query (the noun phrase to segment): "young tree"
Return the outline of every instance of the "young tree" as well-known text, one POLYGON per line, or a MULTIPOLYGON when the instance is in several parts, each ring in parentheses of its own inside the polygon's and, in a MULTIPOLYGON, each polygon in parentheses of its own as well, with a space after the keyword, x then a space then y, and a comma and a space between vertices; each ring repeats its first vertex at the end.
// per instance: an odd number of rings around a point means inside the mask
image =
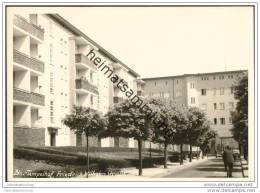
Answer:
POLYGON ((205 113, 198 108, 196 107, 190 107, 188 110, 188 116, 187 133, 187 141, 190 147, 189 157, 189 161, 192 162, 192 146, 196 144, 197 143, 199 138, 205 134, 208 129, 207 126, 207 119, 205 113))
POLYGON ((235 139, 243 148, 244 152, 244 156, 246 160, 247 159, 248 145, 248 78, 247 73, 246 75, 242 77, 234 88, 235 90, 234 95, 236 100, 237 99, 238 101, 236 107, 236 111, 232 112, 231 113, 232 118, 233 126, 232 132, 235 139))
POLYGON ((108 128, 103 135, 104 136, 118 137, 133 138, 138 141, 139 163, 139 174, 141 177, 142 173, 142 141, 145 140, 149 140, 151 136, 151 130, 148 128, 149 120, 146 113, 142 111, 140 107, 137 105, 128 100, 127 100, 123 102, 115 105, 112 110, 109 111, 107 115, 108 119, 108 128))
POLYGON ((89 137, 92 136, 98 136, 106 127, 107 123, 105 119, 101 114, 94 110, 89 108, 85 108, 80 106, 74 106, 72 114, 66 115, 67 116, 63 119, 63 123, 76 133, 81 135, 84 134, 86 135, 87 157, 87 176, 88 178, 89 168, 89 137))
POLYGON ((184 164, 183 163, 183 156, 184 158, 183 149, 183 145, 187 143, 187 132, 188 116, 187 118, 188 111, 187 107, 183 105, 179 106, 178 105, 178 110, 180 117, 180 121, 176 131, 175 136, 174 134, 173 144, 176 144, 180 146, 180 165, 184 164))
POLYGON ((158 126, 158 122, 155 124, 153 124, 154 141, 159 143, 163 143, 164 145, 164 168, 167 168, 167 162, 168 158, 167 153, 167 148, 169 144, 173 144, 174 143, 175 135, 177 131, 177 129, 184 126, 184 120, 183 116, 178 108, 176 104, 171 101, 166 101, 158 100, 153 102, 155 103, 153 104, 157 105, 158 109, 157 114, 158 112, 159 118, 158 116, 160 122, 158 126))
POLYGON ((217 132, 213 130, 211 130, 209 129, 205 134, 201 136, 198 142, 200 148, 202 152, 202 158, 208 153, 210 149, 210 145, 211 141, 215 139, 217 135, 217 132))

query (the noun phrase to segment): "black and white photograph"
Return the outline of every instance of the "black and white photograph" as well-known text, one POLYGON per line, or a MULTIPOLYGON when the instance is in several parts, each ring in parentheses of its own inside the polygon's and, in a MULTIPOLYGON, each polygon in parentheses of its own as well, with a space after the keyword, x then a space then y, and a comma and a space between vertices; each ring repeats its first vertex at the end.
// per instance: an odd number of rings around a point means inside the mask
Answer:
MULTIPOLYGON (((257 74, 256 45, 256 3, 219 4, 144 4, 77 4, 47 3, 39 4, 31 2, 22 4, 3 4, 3 72, 3 128, 4 177, 6 182, 46 182, 50 185, 56 182, 66 182, 68 187, 73 182, 85 182, 84 187, 89 182, 173 182, 205 182, 201 185, 206 187, 206 182, 240 182, 247 183, 250 189, 257 176, 256 133, 257 127, 255 114, 257 106, 255 84, 257 74)), ((253 188, 245 192, 254 192, 253 188)))

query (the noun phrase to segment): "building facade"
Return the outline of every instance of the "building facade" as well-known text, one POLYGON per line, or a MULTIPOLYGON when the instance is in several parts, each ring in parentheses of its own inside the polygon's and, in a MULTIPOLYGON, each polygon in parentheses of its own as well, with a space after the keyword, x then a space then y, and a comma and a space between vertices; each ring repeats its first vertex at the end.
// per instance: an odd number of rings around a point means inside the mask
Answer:
POLYGON ((148 78, 142 79, 145 81, 144 92, 146 97, 151 98, 166 98, 174 101, 180 104, 184 104, 185 106, 198 107, 204 111, 211 125, 211 128, 215 130, 218 134, 216 141, 216 143, 212 144, 212 149, 215 149, 220 152, 222 148, 227 145, 237 148, 238 144, 234 140, 231 133, 232 123, 230 112, 234 110, 237 102, 234 97, 234 86, 238 79, 248 71, 225 71, 223 72, 195 74, 189 74, 176 76, 148 78))
MULTIPOLYGON (((119 76, 124 79, 135 92, 137 91, 137 78, 139 75, 63 18, 56 14, 17 14, 8 16, 8 42, 7 49, 9 53, 7 60, 7 84, 8 102, 7 106, 8 112, 8 135, 13 135, 13 146, 80 146, 86 144, 84 136, 78 136, 62 123, 62 119, 68 114, 72 112, 74 105, 88 107, 106 114, 113 104, 125 99, 125 97, 103 72, 98 69, 95 62, 100 61, 104 63, 119 76)), ((99 139, 93 136, 90 140, 90 146, 115 147, 134 147, 135 143, 133 139, 115 138, 111 138, 99 139)))

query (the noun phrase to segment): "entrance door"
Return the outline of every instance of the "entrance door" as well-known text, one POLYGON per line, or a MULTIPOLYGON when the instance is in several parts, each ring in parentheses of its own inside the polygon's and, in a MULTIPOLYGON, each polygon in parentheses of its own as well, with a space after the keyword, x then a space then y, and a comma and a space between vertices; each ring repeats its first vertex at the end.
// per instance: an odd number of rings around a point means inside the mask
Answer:
POLYGON ((51 133, 50 136, 50 146, 56 146, 56 133, 51 133))

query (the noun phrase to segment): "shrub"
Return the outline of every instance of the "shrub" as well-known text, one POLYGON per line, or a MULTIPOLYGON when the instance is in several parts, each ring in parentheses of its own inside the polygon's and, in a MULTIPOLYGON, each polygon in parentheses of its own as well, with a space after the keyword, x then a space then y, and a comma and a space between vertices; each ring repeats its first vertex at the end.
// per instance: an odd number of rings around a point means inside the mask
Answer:
MULTIPOLYGON (((20 159, 35 160, 40 160, 44 161, 48 163, 60 165, 64 166, 65 165, 77 165, 82 166, 86 165, 87 161, 86 156, 82 155, 74 154, 67 155, 63 153, 65 152, 51 151, 45 152, 35 150, 38 148, 14 148, 14 158, 20 159)), ((109 168, 120 168, 129 167, 130 165, 128 161, 124 160, 97 158, 90 157, 90 165, 94 166, 93 167, 92 169, 99 170, 103 172, 109 170, 109 168)))

